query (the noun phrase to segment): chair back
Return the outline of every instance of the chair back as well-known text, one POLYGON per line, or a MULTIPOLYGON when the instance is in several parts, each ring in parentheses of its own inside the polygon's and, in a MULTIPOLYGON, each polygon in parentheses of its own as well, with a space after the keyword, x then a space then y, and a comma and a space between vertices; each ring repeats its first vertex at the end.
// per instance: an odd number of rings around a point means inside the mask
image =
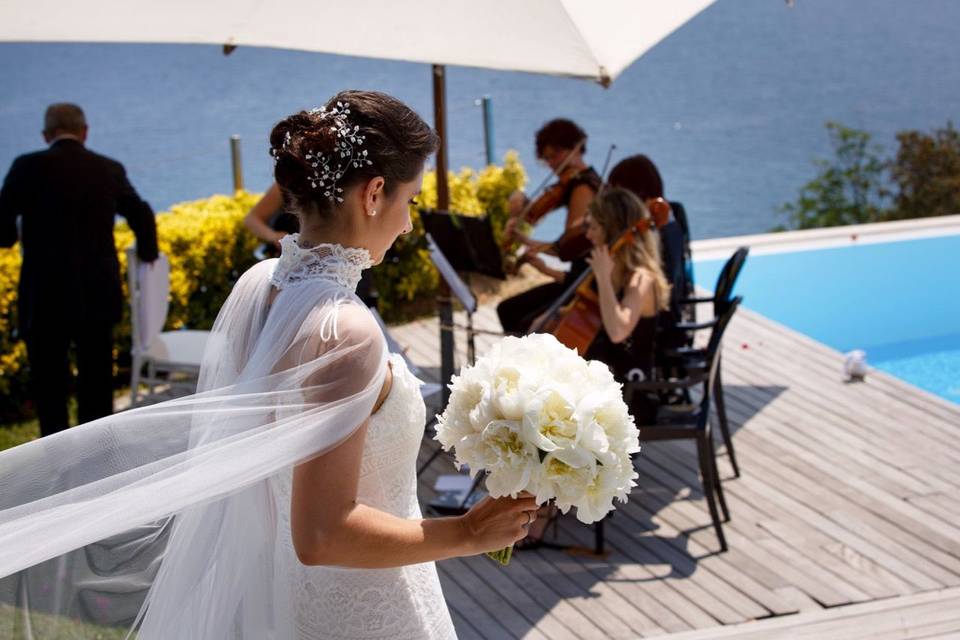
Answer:
POLYGON ((691 248, 690 249, 691 236, 688 218, 683 204, 679 202, 671 201, 669 202, 674 218, 681 228, 683 235, 683 265, 686 278, 684 284, 685 286, 684 297, 693 297, 695 289, 694 275, 691 248))
POLYGON ((722 343, 725 332, 739 305, 742 301, 742 297, 738 296, 731 300, 721 315, 717 315, 717 321, 712 330, 705 352, 708 375, 704 382, 703 393, 701 400, 701 409, 702 417, 706 417, 709 412, 710 394, 714 388, 719 369, 722 343))
POLYGON ((153 263, 140 263, 136 253, 136 249, 133 245, 126 250, 129 294, 130 296, 132 349, 135 354, 145 352, 161 332, 165 324, 169 308, 170 268, 168 258, 161 253, 153 263))
POLYGON ((733 290, 737 280, 749 253, 749 247, 739 247, 724 265, 719 274, 714 291, 714 315, 719 318, 731 303, 733 290))

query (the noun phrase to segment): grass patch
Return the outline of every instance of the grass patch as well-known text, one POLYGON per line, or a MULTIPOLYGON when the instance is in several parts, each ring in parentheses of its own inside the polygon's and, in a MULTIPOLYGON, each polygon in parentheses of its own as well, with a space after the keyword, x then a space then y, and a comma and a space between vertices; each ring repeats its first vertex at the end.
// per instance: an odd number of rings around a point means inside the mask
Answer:
POLYGON ((9 605, 0 603, 0 640, 19 640, 30 637, 41 638, 45 640, 123 640, 126 636, 128 628, 106 627, 78 621, 65 617, 33 612, 29 616, 29 625, 32 635, 28 635, 23 611, 9 605))
POLYGON ((14 447, 40 437, 39 421, 35 419, 30 421, 14 424, 0 426, 0 451, 14 447))

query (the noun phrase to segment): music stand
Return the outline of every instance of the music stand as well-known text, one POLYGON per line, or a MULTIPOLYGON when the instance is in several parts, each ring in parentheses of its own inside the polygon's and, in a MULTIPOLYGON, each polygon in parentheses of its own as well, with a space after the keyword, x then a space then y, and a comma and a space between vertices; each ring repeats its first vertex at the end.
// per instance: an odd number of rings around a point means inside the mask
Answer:
MULTIPOLYGON (((460 303, 466 312, 467 360, 472 364, 475 359, 475 344, 474 337, 477 332, 473 327, 472 318, 478 307, 477 301, 470 288, 458 272, 477 273, 501 279, 506 279, 500 250, 494 238, 489 218, 465 216, 445 211, 422 210, 420 214, 425 230, 431 260, 454 296, 460 303)), ((454 329, 451 299, 439 298, 441 342, 441 375, 444 393, 443 401, 446 405, 449 393, 446 383, 452 378, 454 366, 454 329)), ((477 491, 484 474, 478 473, 465 494, 461 491, 440 492, 427 506, 439 515, 463 514, 485 494, 477 491)), ((418 477, 440 455, 440 448, 417 470, 418 477)))
POLYGON ((425 230, 433 239, 456 271, 482 274, 502 280, 506 279, 502 261, 501 251, 495 240, 489 217, 477 217, 437 210, 421 210, 420 214, 425 230))

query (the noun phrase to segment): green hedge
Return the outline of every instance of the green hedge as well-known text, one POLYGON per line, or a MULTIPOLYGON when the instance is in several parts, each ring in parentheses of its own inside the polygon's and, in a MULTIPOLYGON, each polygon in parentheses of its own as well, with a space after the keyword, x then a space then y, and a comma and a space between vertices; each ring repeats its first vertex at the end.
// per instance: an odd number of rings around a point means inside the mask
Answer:
MULTIPOLYGON (((182 328, 209 329, 238 276, 255 263, 253 252, 260 242, 243 227, 242 219, 260 196, 242 191, 232 196, 221 195, 176 205, 157 217, 159 247, 171 262, 170 308, 166 329, 173 330, 182 328)), ((389 322, 404 319, 430 307, 438 284, 438 275, 429 260, 419 216, 414 212, 415 232, 400 238, 384 262, 374 269, 374 280, 379 296, 380 311, 389 322)), ((29 418, 32 414, 26 382, 26 349, 16 332, 16 289, 21 261, 19 247, 0 249, 0 416, 0 422, 6 423, 29 418)), ((479 171, 464 168, 459 174, 449 173, 451 209, 470 215, 489 213, 498 239, 507 216, 507 198, 512 191, 523 187, 527 176, 516 155, 512 152, 506 155, 502 166, 489 166, 479 171)), ((125 307, 124 321, 118 328, 115 344, 115 370, 120 386, 128 381, 130 337, 129 307, 125 307)), ((125 224, 119 224, 114 232, 126 289, 126 249, 134 242, 134 236, 125 224)), ((436 207, 436 175, 429 172, 425 177, 420 206, 436 207)))

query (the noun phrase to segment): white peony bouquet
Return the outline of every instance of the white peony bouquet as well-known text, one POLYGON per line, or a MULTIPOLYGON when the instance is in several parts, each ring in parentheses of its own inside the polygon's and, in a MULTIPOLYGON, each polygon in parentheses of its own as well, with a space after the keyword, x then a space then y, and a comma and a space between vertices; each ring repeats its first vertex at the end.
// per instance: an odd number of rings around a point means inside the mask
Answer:
MULTIPOLYGON (((492 497, 516 496, 523 490, 535 495, 539 505, 553 499, 564 514, 576 506, 579 521, 589 524, 599 520, 614 508, 613 498, 625 503, 637 477, 630 455, 639 451, 639 432, 622 398, 621 387, 603 362, 585 360, 550 334, 535 334, 520 338, 506 337, 496 344, 489 352, 452 379, 450 400, 438 422, 436 438, 446 451, 454 450, 457 466, 468 465, 472 475, 487 471, 486 488, 492 497)), ((489 555, 503 564, 509 562, 511 548, 489 555)))

